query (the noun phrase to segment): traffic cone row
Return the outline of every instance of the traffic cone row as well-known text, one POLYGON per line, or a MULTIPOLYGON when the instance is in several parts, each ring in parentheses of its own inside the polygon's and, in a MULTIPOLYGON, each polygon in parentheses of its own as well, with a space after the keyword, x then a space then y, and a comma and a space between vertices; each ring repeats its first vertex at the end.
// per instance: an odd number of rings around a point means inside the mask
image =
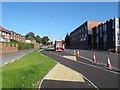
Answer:
MULTIPOLYGON (((107 66, 110 70, 112 67, 109 56, 107 56, 107 66)), ((97 62, 96 57, 96 53, 94 51, 93 56, 93 60, 92 60, 95 64, 97 62)), ((79 50, 77 51, 74 50, 73 53, 74 55, 79 56, 80 56, 80 51, 79 50)))
POLYGON ((76 51, 74 50, 73 54, 76 55, 76 51))
POLYGON ((108 55, 107 62, 107 66, 110 70, 112 67, 109 56, 108 55))
POLYGON ((77 54, 77 56, 80 56, 80 53, 78 49, 77 54))
POLYGON ((93 55, 93 62, 96 63, 96 57, 94 52, 93 55))
MULTIPOLYGON (((111 64, 109 56, 107 58, 107 66, 110 70, 112 68, 112 64, 111 64)), ((93 56, 93 62, 96 63, 97 59, 96 61, 96 56, 94 55, 96 55, 94 51, 93 56)))
POLYGON ((73 53, 74 55, 79 56, 80 56, 80 51, 79 50, 77 51, 74 50, 73 53))

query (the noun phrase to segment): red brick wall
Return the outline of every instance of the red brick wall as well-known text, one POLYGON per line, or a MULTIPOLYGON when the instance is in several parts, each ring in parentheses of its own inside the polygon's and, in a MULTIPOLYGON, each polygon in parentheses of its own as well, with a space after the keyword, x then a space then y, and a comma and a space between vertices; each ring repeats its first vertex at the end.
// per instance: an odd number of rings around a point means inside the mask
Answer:
POLYGON ((2 54, 14 52, 18 51, 18 44, 12 44, 12 45, 4 43, 0 43, 0 54, 2 54))
POLYGON ((99 24, 104 23, 102 22, 90 21, 88 21, 88 30, 92 30, 93 27, 98 25, 99 24))
POLYGON ((40 46, 40 44, 38 43, 34 43, 34 48, 39 48, 40 46))

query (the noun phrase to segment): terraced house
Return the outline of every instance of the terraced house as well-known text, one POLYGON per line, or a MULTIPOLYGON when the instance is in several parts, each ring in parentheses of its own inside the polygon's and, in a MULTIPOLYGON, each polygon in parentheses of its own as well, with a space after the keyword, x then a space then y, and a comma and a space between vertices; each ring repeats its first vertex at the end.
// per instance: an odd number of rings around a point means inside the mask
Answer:
POLYGON ((5 42, 10 42, 10 31, 0 26, 0 41, 5 42))
POLYGON ((26 38, 20 34, 17 33, 13 31, 11 31, 11 35, 10 38, 15 40, 19 42, 25 42, 26 38))
POLYGON ((26 39, 24 35, 23 37, 22 35, 17 33, 13 31, 10 31, 0 26, 0 41, 3 42, 10 42, 11 39, 21 42, 25 42, 26 39))

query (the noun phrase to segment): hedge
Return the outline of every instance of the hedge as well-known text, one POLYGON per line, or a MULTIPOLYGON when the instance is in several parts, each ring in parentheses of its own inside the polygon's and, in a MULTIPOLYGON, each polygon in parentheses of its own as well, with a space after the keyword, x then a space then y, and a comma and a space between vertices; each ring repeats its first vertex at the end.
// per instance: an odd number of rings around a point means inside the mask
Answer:
MULTIPOLYGON (((8 43, 12 44, 10 45, 14 44, 18 44, 18 50, 21 50, 30 49, 34 48, 34 44, 32 43, 28 43, 18 42, 14 40, 10 40, 12 41, 8 43)), ((7 43, 6 42, 6 44, 7 44, 7 43)))

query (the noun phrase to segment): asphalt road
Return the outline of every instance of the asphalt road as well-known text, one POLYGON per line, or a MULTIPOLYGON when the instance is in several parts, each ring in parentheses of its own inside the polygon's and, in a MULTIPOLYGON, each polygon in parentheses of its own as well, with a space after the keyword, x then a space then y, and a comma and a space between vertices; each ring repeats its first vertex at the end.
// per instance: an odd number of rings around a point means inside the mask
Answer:
POLYGON ((80 55, 84 57, 88 58, 92 60, 93 58, 93 52, 97 53, 96 54, 97 63, 98 62, 105 64, 107 64, 107 56, 109 56, 111 61, 112 66, 115 68, 120 70, 119 65, 118 65, 120 62, 119 57, 120 59, 120 54, 116 53, 109 53, 106 51, 102 51, 88 50, 74 49, 65 49, 68 51, 73 52, 75 50, 79 50, 80 51, 80 55))
MULTIPOLYGON (((92 86, 99 88, 97 89, 108 88, 114 88, 114 89, 115 90, 115 88, 119 88, 118 87, 118 74, 119 76, 118 72, 114 71, 112 73, 112 70, 109 70, 106 68, 97 64, 92 63, 85 60, 83 58, 77 57, 78 61, 74 61, 61 57, 64 55, 71 55, 70 53, 64 52, 47 51, 46 51, 45 51, 40 52, 54 59, 58 62, 76 71, 80 73, 95 85, 92 86)), ((83 85, 78 87, 76 84, 72 84, 67 82, 69 85, 68 87, 67 83, 66 86, 64 83, 53 81, 44 81, 43 79, 43 82, 41 86, 43 89, 44 87, 48 88, 46 87, 51 88, 49 87, 53 88, 54 86, 63 87, 61 88, 67 87, 69 88, 69 86, 75 88, 74 87, 78 88, 76 87, 81 88, 79 87, 83 88, 87 88, 90 84, 91 87, 90 82, 88 86, 88 84, 83 85)))
POLYGON ((35 50, 38 50, 36 49, 31 49, 27 50, 21 50, 16 52, 5 54, 3 54, 1 55, 0 64, 1 62, 0 67, 5 65, 5 63, 9 63, 13 60, 15 60, 31 52, 35 50))

